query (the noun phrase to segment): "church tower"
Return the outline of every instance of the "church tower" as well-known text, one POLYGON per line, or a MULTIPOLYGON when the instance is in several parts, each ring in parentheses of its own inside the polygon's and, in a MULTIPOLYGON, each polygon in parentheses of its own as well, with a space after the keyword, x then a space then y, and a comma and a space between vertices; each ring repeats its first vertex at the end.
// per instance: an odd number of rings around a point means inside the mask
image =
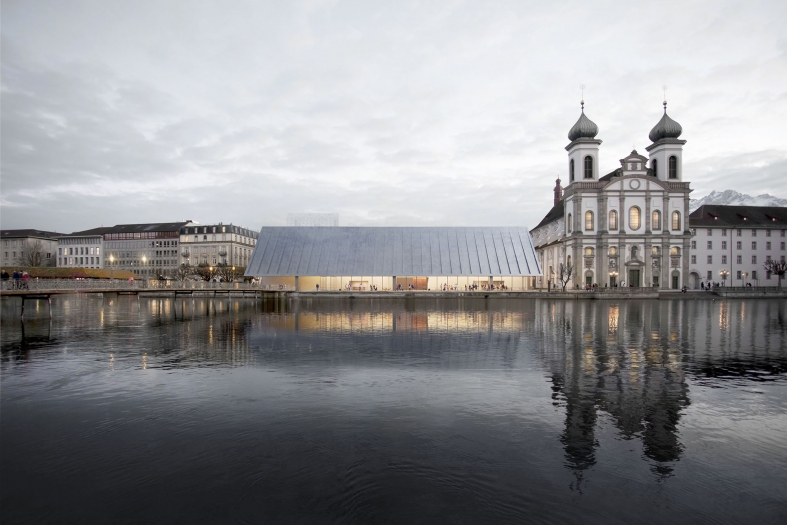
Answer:
POLYGON ((659 180, 669 182, 683 182, 682 158, 683 146, 687 141, 677 139, 682 133, 682 126, 667 115, 667 101, 663 101, 664 113, 661 119, 650 132, 649 138, 653 143, 646 148, 650 156, 650 166, 652 175, 656 176, 659 180))
POLYGON ((599 167, 599 147, 602 141, 595 138, 598 133, 598 126, 589 119, 584 113, 584 99, 581 103, 581 114, 578 120, 570 130, 567 137, 571 141, 566 148, 569 159, 569 186, 575 182, 590 181, 598 181, 599 177, 598 171, 599 167))

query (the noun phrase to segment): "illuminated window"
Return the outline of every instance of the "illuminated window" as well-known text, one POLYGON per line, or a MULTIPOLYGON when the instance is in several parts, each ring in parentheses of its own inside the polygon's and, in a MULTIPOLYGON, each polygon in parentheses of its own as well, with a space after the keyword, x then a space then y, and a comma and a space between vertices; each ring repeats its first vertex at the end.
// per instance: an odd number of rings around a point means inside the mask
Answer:
POLYGON ((671 248, 670 253, 671 256, 680 256, 680 248, 676 246, 671 248))
POLYGON ((629 224, 632 230, 638 230, 641 225, 641 211, 639 207, 634 206, 629 209, 629 224))
POLYGON ((593 256, 594 254, 594 248, 590 247, 586 247, 584 251, 585 256, 593 256))
POLYGON ((609 248, 609 252, 608 252, 610 256, 616 256, 617 254, 617 247, 613 246, 612 246, 609 248))
POLYGON ((617 230, 618 228, 618 216, 617 211, 613 210, 609 212, 609 229, 612 230, 617 230))
POLYGON ((585 230, 588 231, 592 231, 594 230, 594 226, 593 213, 592 211, 587 211, 585 214, 585 230))
POLYGON ((676 211, 672 211, 672 229, 675 230, 681 230, 681 219, 680 212, 676 211))
POLYGON ((659 210, 656 210, 652 212, 652 230, 660 230, 661 228, 661 215, 659 210))

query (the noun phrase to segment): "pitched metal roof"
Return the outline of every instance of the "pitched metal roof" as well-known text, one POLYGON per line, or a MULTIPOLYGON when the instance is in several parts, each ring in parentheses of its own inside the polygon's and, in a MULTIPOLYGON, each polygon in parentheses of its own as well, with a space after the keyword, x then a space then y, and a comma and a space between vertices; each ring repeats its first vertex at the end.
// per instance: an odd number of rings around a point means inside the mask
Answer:
POLYGON ((535 229, 559 219, 564 216, 564 203, 562 200, 557 204, 553 206, 553 207, 536 227, 535 229))
POLYGON ((787 225, 787 207, 779 207, 737 206, 723 205, 702 205, 689 215, 690 226, 695 228, 704 227, 757 228, 767 228, 784 229, 787 225))
POLYGON ((263 227, 246 271, 246 276, 338 276, 347 275, 370 276, 537 276, 541 274, 529 233, 525 227, 263 227))
POLYGON ((2 230, 0 233, 1 238, 25 238, 30 237, 55 238, 65 234, 55 232, 32 229, 18 229, 16 230, 2 230))
POLYGON ((105 233, 121 233, 156 232, 179 232, 179 230, 191 221, 184 221, 186 222, 164 223, 140 224, 122 224, 109 227, 105 233))

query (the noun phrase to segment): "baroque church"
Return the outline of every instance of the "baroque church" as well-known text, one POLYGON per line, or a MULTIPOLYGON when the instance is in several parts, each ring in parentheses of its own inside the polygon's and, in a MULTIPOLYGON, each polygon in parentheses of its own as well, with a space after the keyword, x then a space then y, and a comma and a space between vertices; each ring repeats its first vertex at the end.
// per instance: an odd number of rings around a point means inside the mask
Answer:
POLYGON ((561 273, 566 282, 569 267, 572 272, 566 288, 633 286, 677 289, 688 283, 689 264, 688 257, 691 235, 689 224, 689 205, 690 183, 683 180, 682 157, 685 140, 680 140, 682 127, 667 115, 666 100, 663 116, 650 132, 646 158, 635 150, 620 160, 620 167, 603 176, 599 175, 601 140, 597 138, 599 127, 585 115, 582 100, 580 117, 568 133, 567 185, 564 190, 558 177, 554 191, 554 206, 531 233, 544 276, 536 278, 536 288, 561 287, 561 273))

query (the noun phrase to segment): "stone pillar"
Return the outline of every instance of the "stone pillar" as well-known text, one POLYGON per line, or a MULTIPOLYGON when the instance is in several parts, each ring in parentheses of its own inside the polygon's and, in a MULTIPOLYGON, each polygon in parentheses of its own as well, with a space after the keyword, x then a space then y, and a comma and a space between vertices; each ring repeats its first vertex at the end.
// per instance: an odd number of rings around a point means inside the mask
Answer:
POLYGON ((623 191, 621 189, 619 200, 619 209, 620 207, 619 216, 619 232, 622 236, 626 234, 625 230, 626 226, 627 212, 625 206, 625 196, 623 191))
POLYGON ((643 279, 642 287, 652 287, 652 239, 651 235, 646 235, 644 245, 644 249, 643 260, 645 265, 643 279))
POLYGON ((607 203, 607 196, 603 193, 599 194, 597 209, 598 207, 598 234, 606 234, 608 230, 608 226, 607 222, 608 218, 607 203))
POLYGON ((668 236, 664 236, 662 239, 661 274, 662 275, 661 279, 660 288, 670 289, 671 284, 671 260, 669 251, 670 249, 668 236))
POLYGON ((397 288, 396 287, 396 275, 392 276, 392 289, 394 292, 397 288))
POLYGON ((651 199, 651 197, 649 189, 646 191, 646 195, 645 218, 644 216, 645 224, 645 236, 652 234, 651 199))

